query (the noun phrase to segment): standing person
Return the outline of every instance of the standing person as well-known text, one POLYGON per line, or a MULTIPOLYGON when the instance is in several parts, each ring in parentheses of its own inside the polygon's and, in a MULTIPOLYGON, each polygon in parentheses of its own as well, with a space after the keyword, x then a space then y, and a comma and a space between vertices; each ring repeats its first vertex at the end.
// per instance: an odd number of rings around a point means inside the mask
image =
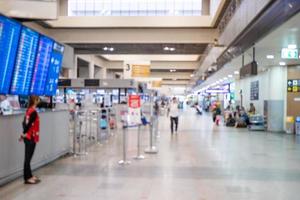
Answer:
POLYGON ((175 124, 175 132, 177 135, 178 126, 179 114, 179 110, 178 106, 179 107, 176 97, 173 97, 173 98, 170 104, 169 103, 168 112, 168 116, 170 116, 171 126, 171 134, 175 133, 174 132, 174 122, 175 124))
POLYGON ((215 113, 216 119, 215 117, 215 122, 217 126, 220 124, 221 118, 221 110, 220 105, 217 105, 216 110, 215 108, 215 113))
POLYGON ((24 170, 24 183, 27 184, 36 184, 40 182, 39 178, 35 176, 32 175, 31 167, 30 163, 33 156, 36 145, 39 141, 39 122, 40 124, 39 116, 36 110, 36 108, 39 102, 39 97, 35 96, 31 96, 29 100, 28 108, 25 115, 23 123, 23 134, 22 134, 20 139, 24 141, 25 145, 25 149, 24 170))

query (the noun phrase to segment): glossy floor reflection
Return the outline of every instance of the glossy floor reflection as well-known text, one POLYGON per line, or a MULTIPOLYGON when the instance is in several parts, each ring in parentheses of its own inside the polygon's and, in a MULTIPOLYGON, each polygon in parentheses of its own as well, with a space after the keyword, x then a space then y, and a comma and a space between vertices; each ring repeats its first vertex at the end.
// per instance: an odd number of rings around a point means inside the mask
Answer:
MULTIPOLYGON (((0 200, 47 200, 60 199, 65 200, 98 199, 159 200, 264 200, 268 199, 277 200, 298 200, 300 185, 300 139, 291 135, 275 134, 260 132, 249 132, 244 129, 227 128, 222 126, 217 127, 213 125, 209 116, 197 116, 191 109, 183 113, 180 119, 179 135, 170 136, 169 121, 165 116, 160 118, 160 137, 158 141, 159 153, 155 155, 146 155, 146 160, 136 161, 130 158, 136 155, 136 130, 130 130, 129 135, 129 144, 128 155, 132 162, 129 166, 122 167, 117 164, 121 158, 122 142, 120 133, 113 137, 106 145, 90 147, 88 156, 76 158, 70 157, 61 159, 35 172, 42 178, 42 183, 34 186, 23 185, 21 178, 1 188, 0 189, 0 200)), ((147 147, 148 141, 148 130, 143 130, 143 149, 147 147)))

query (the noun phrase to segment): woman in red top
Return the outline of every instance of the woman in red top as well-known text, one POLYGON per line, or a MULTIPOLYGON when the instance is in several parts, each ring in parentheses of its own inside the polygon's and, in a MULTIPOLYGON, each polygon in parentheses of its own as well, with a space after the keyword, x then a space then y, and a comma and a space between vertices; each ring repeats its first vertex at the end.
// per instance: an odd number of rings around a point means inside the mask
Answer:
POLYGON ((36 108, 39 102, 39 97, 35 96, 31 96, 29 100, 28 108, 25 115, 23 123, 23 133, 21 137, 24 141, 25 145, 25 149, 24 170, 24 178, 25 184, 36 184, 40 182, 40 180, 36 177, 32 175, 32 173, 30 163, 33 156, 36 145, 36 144, 39 140, 39 117, 36 108))

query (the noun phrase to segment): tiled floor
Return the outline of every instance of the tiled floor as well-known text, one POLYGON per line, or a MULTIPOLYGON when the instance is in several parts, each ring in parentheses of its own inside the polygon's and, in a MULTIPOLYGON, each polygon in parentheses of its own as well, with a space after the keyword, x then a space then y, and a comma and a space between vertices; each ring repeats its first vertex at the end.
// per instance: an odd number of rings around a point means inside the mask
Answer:
MULTIPOLYGON (((60 199, 64 200, 117 199, 140 200, 244 200, 300 200, 300 138, 291 135, 275 134, 260 132, 249 132, 243 129, 227 128, 222 126, 218 127, 213 125, 209 116, 198 116, 192 111, 187 111, 180 117, 180 129, 178 134, 171 137, 169 129, 169 120, 163 116, 160 120, 160 132, 161 136, 158 141, 159 153, 155 155, 146 155, 146 160, 136 161, 131 159, 136 153, 136 130, 129 131, 129 145, 128 154, 132 164, 124 167, 117 164, 121 157, 122 143, 120 134, 112 138, 107 145, 90 148, 88 156, 76 158, 70 157, 59 160, 35 172, 43 179, 39 185, 31 186, 23 185, 21 178, 1 188, 0 189, 0 200, 55 200, 60 199)), ((148 132, 143 131, 143 149, 147 147, 148 139, 148 132)))

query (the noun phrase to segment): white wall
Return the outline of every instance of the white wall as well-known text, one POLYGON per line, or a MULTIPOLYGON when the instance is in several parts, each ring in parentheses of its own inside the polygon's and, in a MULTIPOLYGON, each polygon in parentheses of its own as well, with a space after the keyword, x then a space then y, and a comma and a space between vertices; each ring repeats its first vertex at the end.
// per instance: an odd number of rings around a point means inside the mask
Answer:
POLYGON ((240 101, 240 96, 239 92, 242 88, 243 94, 243 106, 248 110, 251 102, 255 105, 257 113, 264 115, 264 100, 268 101, 268 130, 273 131, 283 131, 286 127, 285 128, 286 112, 286 94, 287 72, 287 67, 278 66, 268 67, 268 70, 260 73, 256 76, 250 77, 236 81, 236 98, 239 103, 240 101), (259 81, 259 100, 251 101, 250 99, 250 89, 252 81, 259 81))
POLYGON ((183 95, 185 94, 186 87, 182 86, 174 86, 166 85, 162 85, 162 87, 157 89, 159 90, 158 91, 162 94, 168 96, 183 95))
POLYGON ((89 67, 87 69, 83 69, 83 73, 81 74, 81 78, 82 76, 90 78, 96 78, 103 79, 107 78, 107 68, 108 62, 103 59, 97 56, 91 55, 76 55, 75 58, 75 65, 74 69, 70 70, 69 73, 69 77, 72 78, 76 78, 80 75, 77 74, 77 59, 79 58, 89 63, 89 67), (100 68, 102 69, 95 70, 95 68, 100 68))
POLYGON ((256 76, 250 77, 236 81, 235 87, 236 91, 235 92, 236 100, 240 102, 241 102, 240 94, 240 90, 242 90, 243 96, 243 105, 247 111, 249 109, 249 105, 251 102, 255 104, 256 110, 259 114, 263 114, 264 99, 265 100, 269 99, 268 98, 268 91, 269 77, 268 72, 263 72, 256 76), (253 101, 250 100, 250 92, 251 82, 253 82, 254 81, 259 81, 259 100, 253 101))
POLYGON ((260 114, 264 114, 263 113, 264 100, 285 100, 286 80, 286 75, 287 71, 286 67, 276 66, 272 67, 270 67, 267 71, 259 73, 257 76, 250 77, 246 78, 236 81, 236 94, 237 100, 240 101, 240 96, 239 92, 241 88, 243 92, 243 103, 244 105, 248 110, 250 102, 254 103, 256 107, 256 109, 260 114), (255 101, 251 101, 250 98, 250 86, 252 81, 259 81, 259 100, 255 101))

